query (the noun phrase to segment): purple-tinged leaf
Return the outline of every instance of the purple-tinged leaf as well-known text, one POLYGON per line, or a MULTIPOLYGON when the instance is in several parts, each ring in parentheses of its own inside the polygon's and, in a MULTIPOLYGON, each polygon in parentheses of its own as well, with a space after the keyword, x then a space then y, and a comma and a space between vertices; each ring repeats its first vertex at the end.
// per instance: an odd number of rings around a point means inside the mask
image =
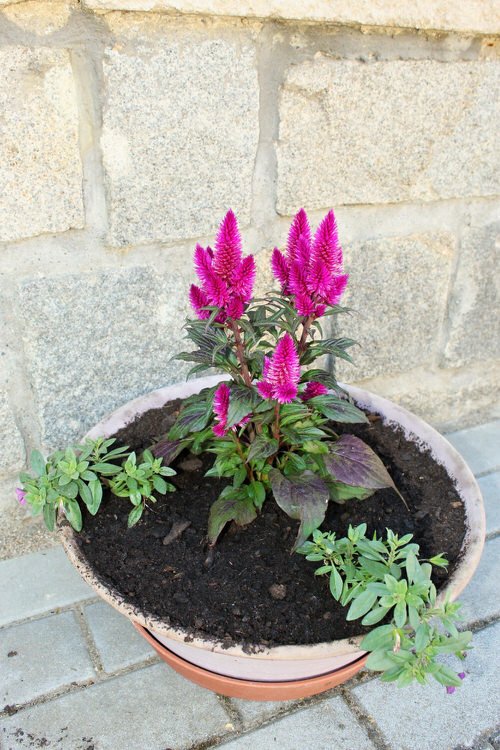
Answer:
POLYGON ((166 466, 170 465, 173 460, 177 457, 188 443, 190 441, 182 440, 168 440, 167 438, 159 441, 150 449, 156 458, 163 458, 163 464, 166 466))
POLYGON ((230 390, 229 403, 227 414, 225 427, 228 429, 238 424, 251 413, 256 403, 260 400, 254 388, 241 385, 232 385, 230 390))
POLYGON ((198 432, 206 427, 212 415, 212 405, 211 401, 199 401, 190 404, 182 409, 174 425, 170 430, 168 437, 173 441, 182 439, 192 432, 198 432))
POLYGON ((227 522, 234 521, 238 525, 242 526, 252 522, 256 517, 257 513, 254 504, 248 495, 246 488, 240 488, 226 487, 218 498, 211 506, 208 523, 208 537, 211 545, 214 545, 227 522))
POLYGON ((370 489, 377 489, 388 487, 396 489, 394 483, 381 460, 370 447, 357 437, 350 435, 343 435, 334 443, 328 443, 329 453, 323 456, 326 468, 333 478, 348 485, 370 489))
POLYGON ((270 481, 274 496, 278 505, 288 516, 301 522, 292 552, 296 550, 324 520, 329 498, 328 486, 320 477, 309 471, 297 476, 285 477, 278 469, 272 469, 269 474, 270 481))
POLYGON ((308 406, 312 407, 328 419, 338 422, 345 423, 368 423, 368 420, 364 412, 348 401, 331 395, 321 395, 310 398, 307 402, 308 406))

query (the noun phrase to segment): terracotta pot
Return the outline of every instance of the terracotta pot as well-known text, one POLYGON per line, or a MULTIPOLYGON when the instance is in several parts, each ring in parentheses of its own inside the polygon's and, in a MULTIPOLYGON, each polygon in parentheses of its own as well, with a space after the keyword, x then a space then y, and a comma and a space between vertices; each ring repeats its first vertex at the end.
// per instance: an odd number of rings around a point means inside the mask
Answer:
MULTIPOLYGON (((75 540, 75 532, 66 524, 60 527, 62 542, 68 556, 85 580, 110 604, 132 620, 141 633, 172 667, 192 680, 223 694, 240 695, 245 686, 245 697, 263 700, 284 700, 292 696, 298 698, 326 690, 352 676, 362 667, 364 653, 359 649, 360 637, 311 645, 291 645, 260 649, 251 655, 237 645, 227 648, 207 636, 191 638, 181 628, 173 628, 154 616, 139 610, 127 602, 120 593, 101 581, 87 562, 75 540)), ((464 504, 466 519, 466 531, 459 563, 439 597, 455 599, 468 583, 478 564, 484 543, 485 529, 484 509, 479 488, 471 472, 459 454, 436 430, 408 411, 382 398, 356 387, 345 386, 358 405, 380 414, 385 422, 402 428, 406 436, 428 449, 454 480, 458 493, 464 504)), ((97 424, 86 436, 93 438, 113 435, 137 416, 153 408, 157 408, 172 400, 189 396, 224 379, 218 375, 160 389, 128 403, 97 424)))

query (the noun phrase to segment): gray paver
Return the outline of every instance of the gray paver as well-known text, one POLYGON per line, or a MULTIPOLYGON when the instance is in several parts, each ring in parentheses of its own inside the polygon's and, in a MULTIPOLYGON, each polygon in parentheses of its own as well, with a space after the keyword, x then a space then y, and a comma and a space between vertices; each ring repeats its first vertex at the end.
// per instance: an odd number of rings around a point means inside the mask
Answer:
POLYGON ((84 690, 71 693, 49 702, 18 713, 0 722, 0 736, 9 750, 31 747, 53 747, 59 750, 88 750, 92 746, 97 750, 179 750, 218 734, 224 733, 228 718, 215 695, 186 681, 165 665, 158 664, 117 678, 113 678, 84 690))
POLYGON ((0 590, 2 594, 0 600, 0 626, 82 600, 94 597, 94 593, 72 566, 61 547, 34 553, 0 562, 0 590))
POLYGON ((480 474, 497 469, 500 465, 500 422, 498 420, 471 428, 448 434, 446 437, 465 459, 472 471, 476 474, 480 474))
POLYGON ((486 515, 486 530, 488 534, 500 532, 500 472, 494 472, 479 479, 479 484, 484 500, 486 515))
POLYGON ((296 701, 262 701, 264 702, 247 700, 233 699, 232 701, 242 717, 244 724, 252 724, 267 719, 281 711, 289 708, 293 706, 296 701))
POLYGON ((494 729, 498 721, 498 705, 497 700, 500 689, 500 622, 474 635, 474 648, 469 653, 464 666, 467 676, 462 685, 453 695, 448 695, 444 687, 436 683, 426 686, 413 686, 403 690, 390 683, 385 683, 375 680, 355 688, 353 693, 377 723, 393 748, 397 750, 448 750, 459 745, 470 746, 478 736, 490 728, 494 729))
POLYGON ((485 546, 481 561, 472 580, 460 597, 463 606, 461 612, 465 622, 472 622, 489 618, 500 615, 500 578, 498 574, 500 555, 500 536, 488 541, 485 546))
POLYGON ((225 750, 269 750, 273 748, 286 748, 286 750, 304 750, 304 748, 317 748, 323 750, 373 750, 373 745, 342 698, 337 696, 306 709, 301 710, 261 729, 243 736, 224 745, 225 750))
POLYGON ((137 632, 129 620, 103 601, 85 607, 85 614, 104 669, 108 673, 137 663, 149 657, 154 656, 155 652, 147 642, 137 632))
POLYGON ((0 706, 24 703, 51 691, 74 682, 82 682, 94 677, 94 670, 79 625, 73 612, 67 612, 3 629, 0 633, 0 706))

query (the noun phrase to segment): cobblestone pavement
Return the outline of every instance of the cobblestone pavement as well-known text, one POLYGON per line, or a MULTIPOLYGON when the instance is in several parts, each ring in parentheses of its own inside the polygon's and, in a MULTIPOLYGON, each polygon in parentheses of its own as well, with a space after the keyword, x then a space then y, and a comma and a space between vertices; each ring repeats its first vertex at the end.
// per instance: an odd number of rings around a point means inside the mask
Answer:
POLYGON ((226 750, 310 750, 466 750, 500 750, 500 577, 498 567, 500 552, 500 421, 450 434, 449 439, 461 451, 478 478, 485 498, 487 517, 487 539, 485 552, 473 582, 463 594, 465 621, 475 632, 474 647, 466 661, 467 678, 457 693, 447 696, 442 686, 399 688, 379 682, 366 672, 325 695, 296 703, 259 703, 223 698, 187 682, 160 661, 127 620, 99 600, 75 572, 59 546, 0 562, 0 749, 53 748, 60 750, 183 750, 222 747, 226 750))

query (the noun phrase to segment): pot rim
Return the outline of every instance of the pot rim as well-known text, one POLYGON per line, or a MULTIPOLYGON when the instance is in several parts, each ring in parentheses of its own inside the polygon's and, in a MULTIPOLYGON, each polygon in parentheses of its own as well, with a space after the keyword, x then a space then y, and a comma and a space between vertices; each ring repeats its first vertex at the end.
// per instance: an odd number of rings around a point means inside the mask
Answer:
MULTIPOLYGON (((467 527, 457 567, 438 597, 438 601, 457 598, 471 578, 479 562, 484 544, 485 532, 485 515, 480 489, 471 471, 455 448, 436 430, 414 414, 388 400, 355 386, 339 384, 355 399, 357 404, 381 414, 384 423, 398 425, 420 445, 430 450, 435 460, 444 465, 448 473, 455 481, 458 492, 465 506, 467 527)), ((130 619, 146 628, 169 638, 188 643, 193 647, 238 657, 258 659, 321 659, 328 656, 359 653, 362 635, 350 638, 315 644, 284 645, 269 647, 262 645, 249 648, 239 645, 224 647, 220 641, 209 637, 193 636, 184 629, 167 625, 164 620, 144 612, 126 601, 121 593, 111 586, 102 582, 85 557, 76 541, 76 533, 67 521, 58 521, 58 530, 65 552, 84 580, 108 603, 130 619)), ((137 416, 177 398, 185 398, 230 377, 214 375, 164 387, 134 399, 107 415, 83 436, 91 438, 111 436, 137 416)))

